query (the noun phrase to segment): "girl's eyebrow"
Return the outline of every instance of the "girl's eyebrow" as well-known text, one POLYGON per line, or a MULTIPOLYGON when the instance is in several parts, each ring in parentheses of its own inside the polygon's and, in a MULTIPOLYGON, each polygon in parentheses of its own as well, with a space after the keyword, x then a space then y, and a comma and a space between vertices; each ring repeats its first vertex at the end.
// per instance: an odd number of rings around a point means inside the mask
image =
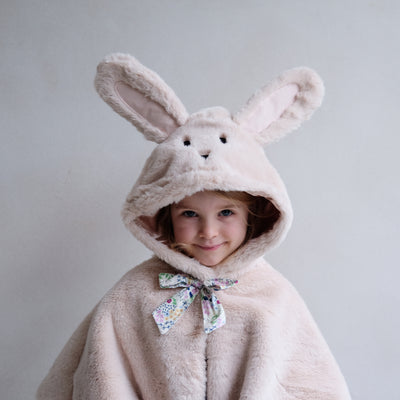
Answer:
POLYGON ((223 209, 228 209, 235 208, 239 208, 239 205, 237 204, 228 204, 220 208, 223 209))
POLYGON ((186 204, 179 202, 181 203, 176 203, 174 204, 174 208, 179 209, 190 209, 190 210, 194 208, 190 207, 189 207, 185 205, 186 204))
MULTIPOLYGON (((185 204, 182 202, 178 203, 175 203, 174 206, 177 209, 184 209, 193 210, 196 208, 194 207, 190 207, 185 204)), ((231 203, 233 204, 227 204, 217 208, 221 209, 220 210, 236 208, 237 208, 241 207, 237 204, 231 203)))

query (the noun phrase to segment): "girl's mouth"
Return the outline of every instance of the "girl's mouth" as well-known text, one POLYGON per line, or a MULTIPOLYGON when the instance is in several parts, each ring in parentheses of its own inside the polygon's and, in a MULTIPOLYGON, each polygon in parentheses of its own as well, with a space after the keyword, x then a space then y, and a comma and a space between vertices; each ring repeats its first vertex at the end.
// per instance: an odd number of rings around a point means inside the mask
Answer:
POLYGON ((219 243, 221 244, 217 244, 209 246, 196 245, 196 247, 200 248, 202 250, 207 251, 211 251, 216 250, 222 246, 223 246, 224 243, 219 243))

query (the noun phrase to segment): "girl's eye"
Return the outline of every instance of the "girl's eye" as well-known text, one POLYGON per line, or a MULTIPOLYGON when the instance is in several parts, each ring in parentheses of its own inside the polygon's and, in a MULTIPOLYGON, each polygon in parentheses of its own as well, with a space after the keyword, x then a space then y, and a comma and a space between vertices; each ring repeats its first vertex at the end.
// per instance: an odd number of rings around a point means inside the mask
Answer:
POLYGON ((196 212, 189 210, 185 211, 181 214, 184 216, 190 218, 196 217, 197 216, 196 212))
POLYGON ((220 215, 224 217, 230 216, 234 213, 230 210, 226 209, 227 210, 222 210, 220 213, 220 215))

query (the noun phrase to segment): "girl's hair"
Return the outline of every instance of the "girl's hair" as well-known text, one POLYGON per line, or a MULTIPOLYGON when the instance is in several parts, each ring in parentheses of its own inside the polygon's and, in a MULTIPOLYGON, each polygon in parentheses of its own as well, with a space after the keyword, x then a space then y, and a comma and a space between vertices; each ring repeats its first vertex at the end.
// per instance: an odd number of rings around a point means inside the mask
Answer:
MULTIPOLYGON (((261 196, 252 196, 246 192, 234 191, 215 191, 216 194, 233 202, 244 204, 248 209, 247 232, 242 245, 251 239, 259 237, 262 234, 271 230, 280 217, 280 211, 274 206, 272 202, 261 196)), ((171 213, 171 204, 160 209, 156 216, 156 231, 160 235, 158 239, 162 241, 172 248, 179 249, 180 245, 175 241, 171 213)))

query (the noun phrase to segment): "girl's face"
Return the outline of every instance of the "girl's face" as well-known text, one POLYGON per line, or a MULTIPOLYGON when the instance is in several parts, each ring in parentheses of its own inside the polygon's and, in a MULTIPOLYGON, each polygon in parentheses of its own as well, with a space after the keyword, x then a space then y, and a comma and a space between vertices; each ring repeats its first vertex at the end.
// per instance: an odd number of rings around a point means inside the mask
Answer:
POLYGON ((174 236, 176 243, 185 245, 185 252, 196 259, 202 264, 209 267, 216 266, 240 247, 246 237, 247 227, 248 211, 246 205, 236 201, 234 202, 215 193, 206 191, 197 193, 184 199, 178 203, 171 206, 171 213, 174 236))

